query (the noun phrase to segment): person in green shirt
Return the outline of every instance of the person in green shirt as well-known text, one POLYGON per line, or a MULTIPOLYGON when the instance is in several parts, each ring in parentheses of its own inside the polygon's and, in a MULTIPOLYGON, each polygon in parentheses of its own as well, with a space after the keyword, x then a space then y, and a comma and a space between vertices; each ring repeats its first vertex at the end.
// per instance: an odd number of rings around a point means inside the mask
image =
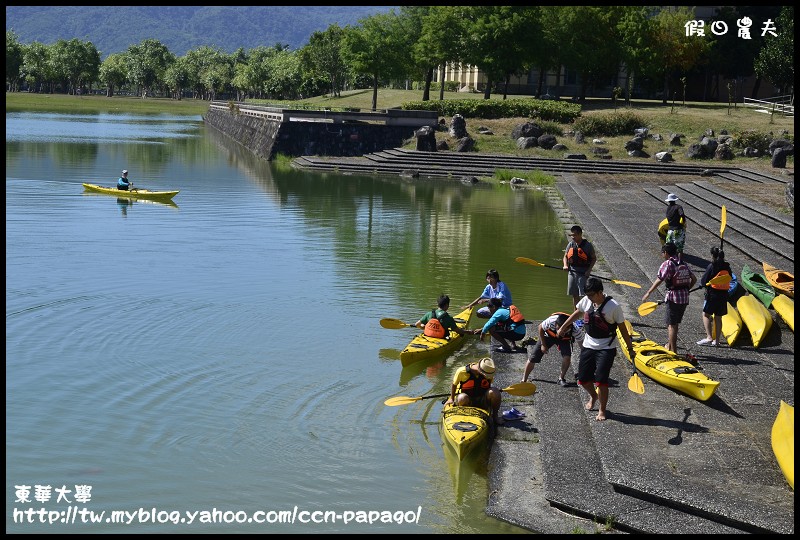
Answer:
POLYGON ((460 328, 454 319, 448 312, 450 303, 450 299, 448 295, 442 294, 437 300, 438 309, 434 309, 426 314, 413 325, 419 328, 422 328, 426 336, 445 339, 449 337, 449 332, 453 331, 461 335, 472 334, 472 331, 460 328))

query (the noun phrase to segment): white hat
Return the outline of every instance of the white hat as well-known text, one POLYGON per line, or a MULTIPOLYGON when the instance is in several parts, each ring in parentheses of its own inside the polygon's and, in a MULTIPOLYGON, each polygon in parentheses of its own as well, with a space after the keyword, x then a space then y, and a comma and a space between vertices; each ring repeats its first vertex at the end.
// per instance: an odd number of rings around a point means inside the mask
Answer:
POLYGON ((126 170, 122 170, 122 174, 126 174, 129 172, 126 170))
POLYGON ((478 370, 482 372, 484 375, 488 376, 493 377, 495 371, 495 367, 494 363, 491 358, 485 357, 480 360, 477 364, 478 370))
POLYGON ((666 197, 665 202, 674 202, 679 200, 678 196, 672 193, 671 193, 666 197))

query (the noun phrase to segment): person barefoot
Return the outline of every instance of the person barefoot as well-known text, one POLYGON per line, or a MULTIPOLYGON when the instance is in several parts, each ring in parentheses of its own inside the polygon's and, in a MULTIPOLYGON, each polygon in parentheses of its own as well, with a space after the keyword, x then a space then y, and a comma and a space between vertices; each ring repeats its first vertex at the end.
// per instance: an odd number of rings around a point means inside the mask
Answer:
POLYGON ((596 420, 599 421, 605 421, 606 419, 606 412, 604 411, 599 411, 596 417, 596 420))

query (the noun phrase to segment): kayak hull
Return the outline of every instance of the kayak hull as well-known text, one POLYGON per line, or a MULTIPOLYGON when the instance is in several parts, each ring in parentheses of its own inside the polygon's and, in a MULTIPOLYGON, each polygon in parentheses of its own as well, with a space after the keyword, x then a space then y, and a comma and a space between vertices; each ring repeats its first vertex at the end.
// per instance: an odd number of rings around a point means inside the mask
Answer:
MULTIPOLYGON (((638 370, 656 382, 701 401, 706 401, 714 395, 720 383, 703 374, 699 369, 685 359, 650 340, 642 339, 642 335, 630 328, 630 323, 626 321, 631 335, 636 337, 633 341, 634 349, 634 359, 630 358, 629 352, 623 347, 624 353, 628 360, 633 362, 638 370)), ((622 342, 622 336, 617 329, 619 338, 622 342)))
POLYGON ((741 282, 745 289, 753 295, 767 308, 769 308, 775 296, 775 290, 764 275, 753 271, 746 265, 744 265, 741 272, 741 282))
POLYGON ((747 328, 752 340, 753 346, 758 348, 771 329, 772 321, 772 317, 770 313, 756 297, 752 295, 745 295, 740 298, 737 303, 737 308, 744 324, 747 328))
POLYGON ((773 301, 772 306, 790 328, 794 332, 794 304, 793 299, 783 295, 777 295, 773 301))
MULTIPOLYGON (((414 337, 401 353, 400 358, 402 366, 406 367, 417 362, 452 352, 462 345, 464 337, 453 331, 451 331, 446 339, 428 337, 421 333, 414 337)), ((460 328, 466 328, 474 310, 474 305, 453 317, 460 328)))
POLYGON ((743 322, 739 314, 733 306, 728 301, 726 315, 723 315, 721 319, 722 323, 722 333, 729 347, 734 345, 744 326, 743 322))
POLYGON ((794 276, 790 272, 781 270, 766 263, 762 263, 764 274, 767 280, 773 287, 777 293, 781 293, 793 299, 794 295, 794 276))
POLYGON ((467 407, 448 405, 442 410, 442 417, 443 435, 448 444, 454 449, 459 461, 463 461, 466 456, 474 452, 476 448, 483 445, 488 438, 489 424, 490 420, 489 413, 484 409, 468 406, 467 407))
POLYGON ((794 407, 781 400, 780 407, 771 431, 771 440, 772 448, 782 472, 791 488, 794 489, 794 407))
POLYGON ((86 191, 97 193, 101 193, 123 198, 136 199, 145 199, 167 201, 172 199, 180 191, 152 191, 144 189, 123 190, 119 190, 114 187, 105 187, 88 183, 82 183, 83 186, 86 191))

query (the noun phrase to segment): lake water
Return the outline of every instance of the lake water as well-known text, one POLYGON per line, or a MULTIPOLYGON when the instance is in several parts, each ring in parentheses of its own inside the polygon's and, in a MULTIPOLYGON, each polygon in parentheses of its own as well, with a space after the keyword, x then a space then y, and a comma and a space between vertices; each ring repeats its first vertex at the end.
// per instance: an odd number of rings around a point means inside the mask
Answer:
POLYGON ((541 192, 447 182, 300 172, 264 162, 204 124, 200 117, 54 114, 6 112, 6 467, 7 533, 137 533, 214 532, 235 533, 485 533, 526 532, 484 515, 488 491, 486 452, 454 472, 440 430, 440 400, 431 399, 400 407, 385 407, 385 398, 447 392, 455 368, 488 354, 488 344, 471 339, 453 356, 402 369, 398 354, 413 336, 412 329, 384 330, 377 322, 386 316, 414 323, 444 291, 452 297, 452 311, 480 296, 488 268, 497 268, 528 320, 570 308, 565 273, 515 263, 519 255, 558 265, 567 238, 541 192), (181 191, 170 205, 83 192, 82 181, 112 186, 124 168, 137 187, 181 191), (132 513, 116 524, 113 511, 132 513))

